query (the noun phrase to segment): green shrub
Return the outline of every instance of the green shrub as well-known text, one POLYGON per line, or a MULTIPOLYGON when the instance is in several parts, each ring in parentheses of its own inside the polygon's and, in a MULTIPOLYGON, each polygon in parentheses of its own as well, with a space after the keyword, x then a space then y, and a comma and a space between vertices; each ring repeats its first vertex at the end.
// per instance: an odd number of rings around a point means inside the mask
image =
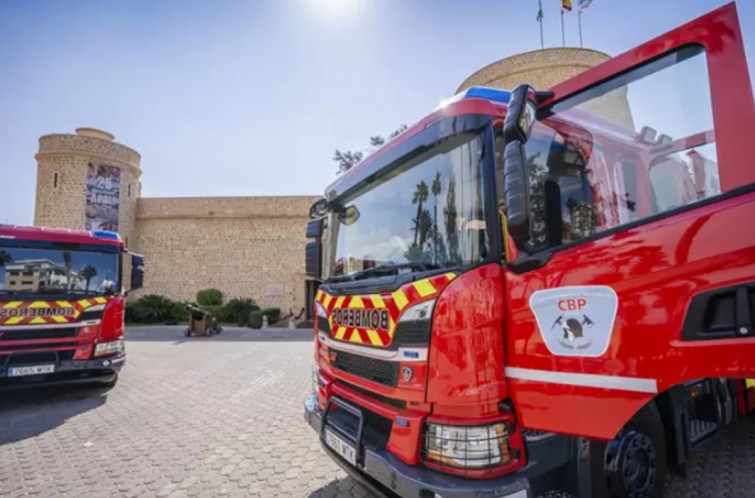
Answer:
POLYGON ((133 323, 137 321, 135 313, 136 305, 136 301, 127 301, 125 306, 124 315, 125 322, 129 323, 133 323))
POLYGON ((145 323, 156 323, 163 322, 174 317, 176 312, 176 303, 163 296, 153 294, 142 297, 132 304, 134 321, 145 323))
POLYGON ((256 329, 260 329, 263 324, 263 314, 261 310, 256 310, 249 313, 249 327, 256 329))
POLYGON ((280 318, 281 312, 280 308, 266 308, 261 310, 261 314, 268 316, 268 323, 271 324, 277 322, 280 318))
POLYGON ((188 313, 185 308, 187 304, 193 304, 186 302, 174 302, 173 314, 173 318, 180 321, 184 321, 184 322, 188 320, 188 313))
POLYGON ((217 289, 211 288, 209 289, 205 289, 197 292, 197 303, 201 306, 218 306, 222 305, 223 301, 223 295, 221 291, 217 289))
POLYGON ((227 322, 228 320, 226 315, 224 306, 220 305, 207 305, 203 306, 200 306, 201 309, 208 312, 214 316, 214 318, 220 322, 227 322))
POLYGON ((235 298, 226 303, 223 311, 229 322, 233 322, 241 326, 247 325, 249 321, 249 316, 252 311, 255 311, 260 309, 251 298, 235 298))

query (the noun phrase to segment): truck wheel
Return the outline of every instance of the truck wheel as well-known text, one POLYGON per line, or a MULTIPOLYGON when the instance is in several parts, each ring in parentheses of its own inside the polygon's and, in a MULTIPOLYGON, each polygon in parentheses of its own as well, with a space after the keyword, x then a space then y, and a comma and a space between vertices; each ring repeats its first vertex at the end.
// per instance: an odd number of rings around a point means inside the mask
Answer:
MULTIPOLYGON (((660 498, 663 494, 667 473, 667 458, 663 426, 659 412, 654 403, 650 403, 633 417, 612 441, 604 445, 605 451, 598 452, 598 457, 603 456, 602 471, 595 472, 593 484, 594 496, 609 496, 615 498, 638 498, 643 497, 660 498)), ((593 469, 600 469, 600 466, 593 466, 593 469)))

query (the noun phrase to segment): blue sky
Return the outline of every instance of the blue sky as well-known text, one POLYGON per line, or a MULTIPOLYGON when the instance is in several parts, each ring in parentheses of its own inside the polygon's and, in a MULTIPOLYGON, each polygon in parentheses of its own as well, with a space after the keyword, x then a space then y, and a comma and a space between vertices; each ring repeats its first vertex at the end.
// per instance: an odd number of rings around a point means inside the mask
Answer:
MULTIPOLYGON (((218 0, 131 0, 127 1, 75 0, 4 0, 0 5, 0 222, 32 224, 36 169, 34 158, 40 135, 57 132, 70 133, 79 126, 102 128, 142 154, 144 196, 286 195, 317 194, 334 178, 336 166, 331 159, 335 148, 364 148, 370 135, 388 133, 400 123, 414 123, 452 93, 467 76, 488 63, 516 53, 539 48, 536 0, 218 0)), ((725 3, 721 0, 594 0, 583 16, 584 45, 614 55, 725 3)), ((738 1, 752 74, 755 49, 755 2, 738 1)), ((558 0, 544 0, 546 46, 561 46, 558 0)), ((577 17, 575 11, 566 17, 567 46, 578 45, 577 17)))

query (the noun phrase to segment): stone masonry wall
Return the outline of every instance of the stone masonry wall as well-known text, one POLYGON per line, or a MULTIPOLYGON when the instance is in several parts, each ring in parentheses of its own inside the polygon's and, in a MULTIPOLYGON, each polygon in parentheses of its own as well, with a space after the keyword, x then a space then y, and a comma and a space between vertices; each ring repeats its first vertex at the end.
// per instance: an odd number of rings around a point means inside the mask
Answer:
POLYGON ((297 196, 293 197, 140 198, 137 209, 137 238, 132 247, 146 257, 145 287, 136 295, 159 294, 177 300, 194 300, 198 290, 214 287, 223 291, 226 300, 236 297, 251 297, 262 307, 280 307, 285 315, 291 307, 297 313, 305 305, 304 246, 306 242, 305 231, 309 207, 316 197, 297 196))

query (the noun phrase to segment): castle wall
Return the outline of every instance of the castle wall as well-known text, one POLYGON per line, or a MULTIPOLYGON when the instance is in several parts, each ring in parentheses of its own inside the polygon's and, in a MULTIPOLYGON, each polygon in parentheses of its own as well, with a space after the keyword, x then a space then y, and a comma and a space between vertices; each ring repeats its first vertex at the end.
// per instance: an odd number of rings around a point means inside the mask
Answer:
POLYGON ((297 314, 305 304, 305 285, 303 248, 306 242, 305 231, 309 207, 316 197, 294 196, 282 197, 147 198, 138 200, 135 250, 146 256, 146 287, 138 294, 157 293, 176 300, 195 300, 196 291, 214 286, 224 292, 226 300, 235 297, 250 297, 263 307, 280 307, 285 314, 291 307, 297 314))

